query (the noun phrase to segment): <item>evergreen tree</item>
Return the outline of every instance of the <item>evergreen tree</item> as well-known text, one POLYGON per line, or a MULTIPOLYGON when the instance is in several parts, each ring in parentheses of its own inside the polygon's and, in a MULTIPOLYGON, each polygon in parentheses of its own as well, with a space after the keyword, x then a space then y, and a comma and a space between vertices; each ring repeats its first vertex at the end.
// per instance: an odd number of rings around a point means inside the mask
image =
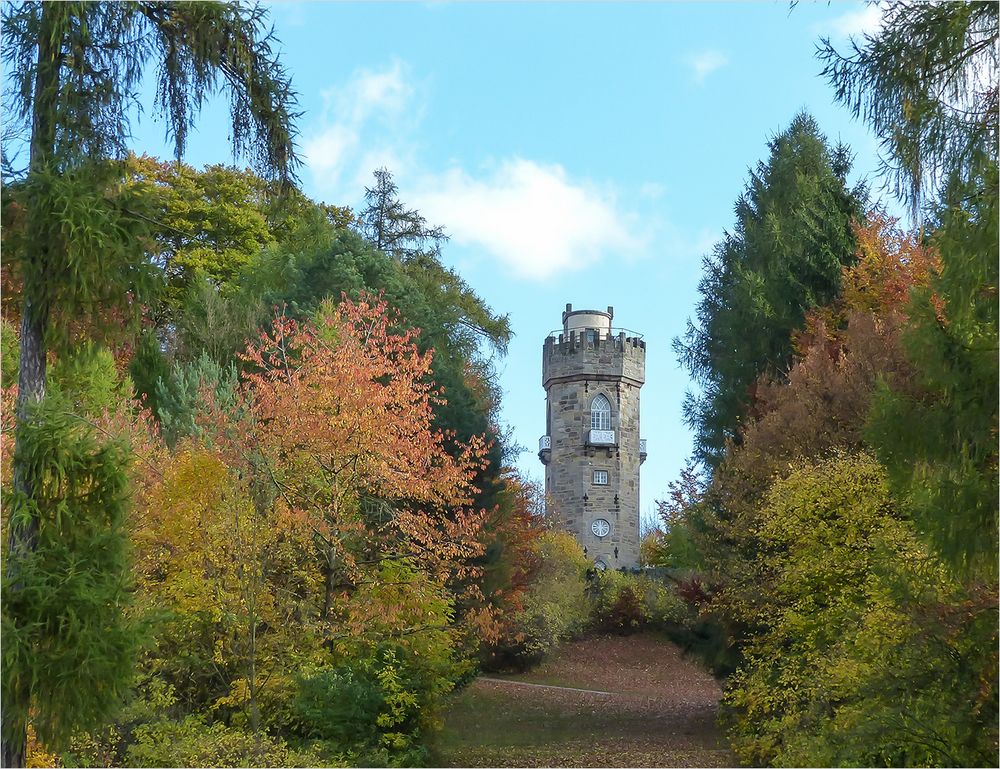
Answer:
POLYGON ((895 490, 941 554, 963 574, 996 582, 998 549, 997 429, 1000 376, 998 369, 998 243, 997 165, 988 166, 982 179, 953 188, 951 199, 963 201, 942 207, 940 224, 932 240, 940 250, 942 267, 929 288, 915 293, 910 307, 911 323, 904 337, 909 358, 918 373, 915 393, 882 388, 872 417, 871 436, 891 474, 895 490))
POLYGON ((916 218, 923 199, 939 197, 956 172, 963 182, 971 179, 984 162, 995 157, 998 138, 998 4, 988 1, 929 3, 895 0, 878 4, 884 15, 880 30, 859 43, 853 40, 851 54, 843 56, 824 38, 818 55, 827 64, 823 72, 836 90, 836 96, 881 137, 884 152, 883 173, 896 192, 908 202, 916 218))
POLYGON ((448 239, 442 227, 430 227, 423 216, 415 209, 407 210, 398 198, 398 188, 390 172, 384 167, 374 172, 376 186, 365 188, 365 207, 358 217, 358 228, 363 237, 377 249, 402 262, 422 253, 438 253, 441 243, 448 239))
MULTIPOLYGON (((294 169, 294 92, 272 49, 272 36, 263 32, 267 12, 261 7, 246 9, 235 3, 57 3, 27 2, 5 6, 2 21, 5 86, 18 118, 30 133, 26 191, 25 235, 22 259, 23 305, 20 341, 17 441, 14 463, 14 490, 6 569, 12 591, 30 591, 27 568, 40 541, 40 497, 45 479, 31 469, 45 464, 40 457, 31 458, 26 442, 46 411, 30 408, 45 395, 47 348, 53 334, 52 311, 59 304, 67 314, 99 297, 126 299, 131 286, 129 280, 140 257, 134 218, 101 193, 123 170, 104 159, 124 156, 134 95, 150 63, 157 63, 157 98, 180 156, 194 116, 209 95, 224 88, 230 95, 233 146, 267 174, 288 181, 294 169), (105 178, 94 183, 99 169, 105 178)), ((39 688, 46 679, 19 676, 19 685, 5 692, 2 731, 3 765, 23 765, 26 736, 24 719, 33 697, 40 697, 58 710, 58 700, 39 688)), ((31 616, 11 614, 9 626, 17 634, 24 632, 31 616)), ((5 603, 5 610, 23 605, 13 598, 5 603)), ((45 717, 59 719, 58 711, 45 717)))
POLYGON ((112 395, 99 356, 56 375, 53 391, 44 401, 28 406, 31 417, 20 432, 16 459, 32 482, 32 498, 19 489, 4 495, 5 507, 10 510, 10 528, 23 527, 33 520, 34 548, 20 556, 15 579, 3 579, 3 645, 2 694, 7 766, 24 766, 24 745, 12 742, 25 734, 29 717, 42 743, 56 749, 65 747, 74 729, 101 726, 128 689, 138 646, 137 627, 126 615, 132 592, 124 515, 128 507, 128 449, 120 439, 109 440, 74 411, 72 401, 96 407, 112 395))
POLYGON ((841 268, 852 261, 856 243, 850 224, 861 216, 866 190, 860 185, 852 190, 845 185, 851 162, 847 147, 830 148, 811 116, 799 114, 786 131, 769 142, 770 158, 758 164, 736 206, 736 225, 704 260, 706 274, 700 282, 696 324, 689 321, 685 335, 674 340, 674 349, 703 392, 697 396, 689 394, 685 402, 685 419, 696 431, 696 456, 712 468, 721 460, 727 440, 739 441, 739 430, 752 403, 754 383, 761 374, 780 375, 786 371, 792 354, 791 332, 802 325, 807 309, 833 300, 839 290, 841 268))
POLYGON ((891 472, 895 491, 944 557, 965 574, 995 580, 997 569, 997 426, 998 422, 997 299, 998 184, 997 163, 1000 24, 996 2, 919 3, 895 2, 885 4, 882 27, 844 58, 825 40, 819 55, 828 62, 825 72, 842 100, 882 137, 889 177, 917 211, 925 191, 937 197, 927 209, 929 240, 940 252, 941 268, 929 288, 913 294, 909 312, 913 322, 905 337, 909 358, 919 373, 916 393, 883 388, 873 414, 872 437, 891 472))
POLYGON ((366 205, 358 217, 358 232, 375 248, 399 262, 411 279, 421 284, 421 289, 434 306, 448 311, 440 320, 452 343, 462 347, 466 357, 474 356, 479 340, 485 340, 501 352, 505 351, 511 335, 508 317, 494 315, 490 309, 459 275, 441 263, 440 246, 448 238, 441 226, 428 226, 424 217, 415 209, 407 210, 398 197, 398 188, 389 171, 383 168, 374 172, 376 183, 373 188, 366 188, 366 205))

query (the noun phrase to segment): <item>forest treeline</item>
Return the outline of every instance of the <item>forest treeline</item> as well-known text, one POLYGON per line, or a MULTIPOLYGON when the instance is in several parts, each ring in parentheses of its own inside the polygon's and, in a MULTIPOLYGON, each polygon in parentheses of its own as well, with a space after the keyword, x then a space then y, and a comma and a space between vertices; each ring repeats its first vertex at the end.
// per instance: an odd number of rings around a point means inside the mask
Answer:
POLYGON ((645 544, 649 560, 674 568, 697 617, 681 638, 725 679, 722 719, 735 754, 750 765, 817 766, 986 766, 998 762, 997 650, 998 430, 997 5, 989 3, 886 4, 882 29, 842 56, 825 40, 818 51, 838 99, 866 121, 883 143, 883 180, 916 220, 912 230, 887 215, 870 189, 845 184, 851 154, 826 142, 815 122, 803 114, 770 143, 770 156, 755 168, 736 206, 736 224, 706 259, 697 313, 674 347, 700 389, 686 401, 686 418, 697 434, 696 457, 661 505, 662 530, 645 544))
MULTIPOLYGON (((270 185, 252 172, 217 166, 198 171, 181 163, 129 155, 96 195, 145 226, 134 291, 118 307, 97 300, 85 314, 54 304, 45 398, 33 407, 15 452, 11 430, 4 430, 4 489, 13 506, 26 504, 12 488, 14 458, 25 456, 36 484, 31 506, 39 521, 34 545, 4 594, 5 686, 28 685, 32 694, 19 718, 31 724, 30 762, 57 760, 73 765, 411 765, 425 762, 443 697, 491 654, 510 660, 550 646, 542 621, 563 632, 528 587, 549 547, 570 561, 577 602, 582 601, 585 565, 571 540, 544 534, 535 492, 507 466, 510 442, 499 428, 493 358, 506 347, 510 328, 439 257, 442 234, 400 203, 389 172, 379 171, 360 212, 320 205, 270 185)), ((4 201, 4 421, 14 422, 24 290, 27 185, 14 183, 4 201)))
POLYGON ((575 540, 541 515, 539 492, 510 468, 517 449, 502 427, 495 365, 506 352, 511 324, 443 261, 447 233, 404 204, 388 170, 378 169, 359 210, 309 200, 295 186, 295 96, 267 30, 267 10, 233 3, 27 3, 4 6, 3 40, 12 122, 23 129, 28 167, 16 172, 12 133, 4 134, 2 225, 2 484, 4 515, 2 733, 4 765, 157 766, 423 765, 434 762, 434 737, 447 696, 483 669, 526 668, 587 627, 616 632, 658 628, 701 656, 725 682, 724 723, 737 756, 748 763, 783 765, 982 765, 997 759, 997 6, 886 4, 883 29, 844 58, 826 42, 819 50, 837 97, 884 140, 885 178, 915 216, 912 228, 886 215, 868 184, 848 185, 851 150, 829 144, 815 120, 803 113, 775 138, 735 206, 735 226, 707 257, 696 316, 674 346, 697 386, 684 408, 697 437, 695 460, 660 506, 665 525, 643 541, 643 559, 668 578, 593 572, 575 540), (234 148, 252 167, 191 166, 127 152, 129 105, 147 66, 156 68, 156 99, 180 156, 203 97, 220 89, 231 98, 234 148))
MULTIPOLYGON (((540 514, 539 493, 510 467, 516 449, 500 423, 495 363, 506 351, 511 329, 441 257, 446 235, 401 201, 390 172, 378 169, 358 211, 308 200, 293 184, 292 119, 284 73, 269 54, 263 11, 232 4, 27 4, 4 7, 5 60, 20 66, 22 116, 32 137, 28 172, 16 174, 5 143, 2 218, 2 488, 4 500, 3 651, 3 764, 13 766, 268 766, 427 765, 447 694, 479 670, 528 666, 589 625, 630 626, 634 618, 615 609, 635 597, 616 575, 587 584, 588 563, 572 536, 551 530, 540 514), (254 170, 215 165, 204 168, 123 152, 118 98, 154 52, 123 45, 137 35, 164 42, 163 97, 181 150, 188 115, 215 66, 253 109, 234 117, 260 148, 254 170), (61 98, 46 99, 45 77, 61 98)), ((666 587, 643 583, 650 607, 664 617, 686 610, 666 587)))
POLYGON ((231 3, 28 3, 3 6, 5 101, 2 294, 3 462, 4 525, 2 727, 3 765, 175 766, 409 765, 426 763, 442 700, 495 650, 516 657, 546 630, 544 601, 528 591, 546 542, 536 511, 535 492, 508 468, 513 447, 499 424, 494 362, 507 348, 510 326, 439 258, 445 234, 399 200, 390 173, 379 169, 359 211, 311 202, 295 188, 296 94, 274 51, 265 8, 231 3), (180 157, 191 125, 207 95, 220 92, 230 98, 234 149, 253 169, 212 166, 201 169, 126 152, 132 102, 148 66, 157 79, 156 99, 180 157))

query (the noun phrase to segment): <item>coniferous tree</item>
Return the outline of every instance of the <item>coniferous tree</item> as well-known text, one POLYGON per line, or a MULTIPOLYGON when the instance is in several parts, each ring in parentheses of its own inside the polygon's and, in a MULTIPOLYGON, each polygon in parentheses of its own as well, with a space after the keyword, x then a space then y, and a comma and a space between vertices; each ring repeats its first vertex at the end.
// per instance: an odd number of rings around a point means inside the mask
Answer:
POLYGON ((825 40, 819 52, 838 97, 869 124, 882 139, 887 173, 917 214, 927 192, 935 195, 926 211, 929 240, 940 252, 941 267, 928 289, 915 292, 909 310, 913 322, 905 337, 910 358, 919 375, 919 394, 882 389, 873 417, 872 436, 891 472, 896 492, 943 555, 966 575, 984 574, 993 582, 997 571, 997 425, 998 419, 997 304, 998 268, 996 256, 998 188, 997 162, 1000 24, 996 2, 919 3, 891 2, 882 6, 884 15, 880 30, 843 57, 825 40))
MULTIPOLYGON (((14 461, 21 460, 34 484, 30 499, 20 489, 5 495, 5 505, 10 511, 9 527, 25 526, 28 518, 34 519, 34 548, 20 557, 16 578, 3 580, 3 653, 2 686, 5 739, 26 733, 29 716, 40 739, 51 748, 65 747, 74 729, 100 726, 127 692, 138 647, 137 625, 126 616, 132 593, 125 522, 129 493, 129 448, 121 438, 109 439, 87 416, 108 407, 119 388, 109 354, 87 354, 67 367, 65 358, 53 370, 49 397, 28 407, 30 417, 22 431, 14 461)), ((8 766, 24 765, 23 756, 6 759, 8 766)))
MULTIPOLYGON (((25 441, 45 412, 31 407, 45 396, 47 349, 57 328, 51 321, 54 307, 71 314, 76 307, 114 299, 125 301, 141 255, 134 218, 102 193, 123 171, 105 159, 124 155, 134 94, 150 62, 158 63, 158 101, 180 156, 194 117, 208 95, 224 88, 230 95, 234 147, 267 174, 288 181, 296 164, 294 149, 294 92, 271 47, 272 36, 263 32, 267 11, 259 6, 247 9, 235 3, 26 3, 5 6, 3 17, 3 57, 8 77, 4 82, 18 118, 30 134, 25 192, 26 206, 21 270, 23 305, 20 339, 17 436, 6 574, 12 590, 26 590, 26 568, 41 539, 38 494, 46 480, 32 471, 44 463, 30 461, 25 441), (103 184, 93 181, 96 171, 103 172, 103 184)), ((19 686, 5 691, 2 733, 3 765, 24 765, 26 736, 24 719, 33 696, 58 704, 37 687, 45 681, 21 677, 19 686)), ((30 617, 11 614, 9 626, 21 633, 30 617)))
POLYGON ((931 3, 897 1, 878 3, 884 15, 878 33, 853 42, 850 55, 841 55, 827 39, 822 39, 818 55, 827 64, 823 72, 836 90, 836 96, 881 137, 883 150, 883 174, 917 216, 922 201, 942 194, 956 172, 963 181, 969 181, 983 162, 995 157, 998 138, 998 4, 986 1, 931 3))
POLYGON ((365 207, 358 217, 359 231, 374 247, 400 261, 404 262, 422 253, 438 253, 441 243, 448 238, 441 226, 430 227, 425 218, 415 209, 406 209, 398 197, 398 188, 390 171, 382 167, 374 172, 376 186, 365 188, 365 207))
POLYGON ((753 400, 753 386, 760 374, 783 374, 792 354, 791 333, 802 324, 807 309, 832 300, 839 291, 841 268, 852 260, 855 246, 851 223, 861 217, 866 191, 862 185, 849 190, 845 183, 851 160, 846 146, 830 148, 812 117, 800 113, 787 130, 770 141, 770 158, 758 164, 736 206, 736 225, 704 260, 706 274, 698 287, 701 295, 695 323, 689 322, 686 333, 674 341, 675 351, 702 390, 699 396, 687 395, 684 418, 696 431, 696 456, 713 468, 721 459, 727 440, 738 440, 740 427, 753 400))

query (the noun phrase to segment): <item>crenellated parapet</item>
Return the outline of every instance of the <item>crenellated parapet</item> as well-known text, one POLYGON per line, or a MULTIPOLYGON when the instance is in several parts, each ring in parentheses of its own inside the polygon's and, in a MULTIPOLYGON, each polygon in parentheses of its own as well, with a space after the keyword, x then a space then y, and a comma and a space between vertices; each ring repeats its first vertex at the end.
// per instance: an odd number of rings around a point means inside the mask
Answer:
POLYGON ((635 386, 641 386, 645 381, 645 343, 640 335, 624 329, 583 329, 572 329, 568 333, 554 332, 545 339, 543 346, 542 385, 547 389, 554 382, 588 379, 596 381, 608 381, 621 380, 635 386))

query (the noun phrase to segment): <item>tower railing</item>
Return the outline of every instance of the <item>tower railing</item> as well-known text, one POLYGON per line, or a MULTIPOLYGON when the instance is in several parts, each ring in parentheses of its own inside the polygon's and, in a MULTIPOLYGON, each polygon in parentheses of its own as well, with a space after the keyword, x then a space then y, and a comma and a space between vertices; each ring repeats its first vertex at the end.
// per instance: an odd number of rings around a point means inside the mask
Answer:
POLYGON ((643 334, 623 327, 610 327, 612 328, 591 329, 583 328, 577 329, 567 332, 563 329, 556 329, 551 331, 547 334, 547 338, 551 338, 557 340, 560 344, 569 340, 570 335, 575 335, 578 340, 586 337, 586 331, 598 331, 600 335, 600 340, 609 339, 615 339, 623 336, 630 339, 643 339, 643 334))

